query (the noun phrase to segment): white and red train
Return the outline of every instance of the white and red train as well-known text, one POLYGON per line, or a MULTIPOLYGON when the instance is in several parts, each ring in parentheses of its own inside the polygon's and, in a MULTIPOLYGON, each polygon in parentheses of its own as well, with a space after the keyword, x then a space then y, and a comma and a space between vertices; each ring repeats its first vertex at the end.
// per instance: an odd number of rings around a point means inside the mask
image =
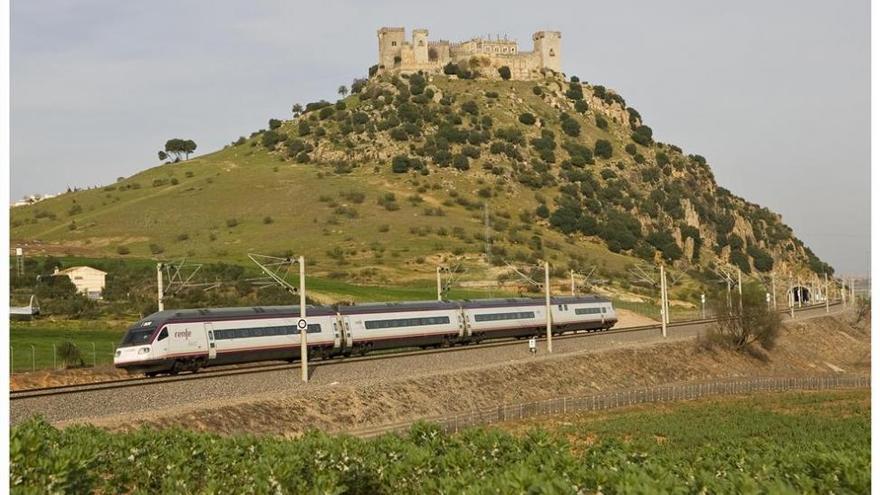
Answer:
MULTIPOLYGON (((474 343, 487 339, 540 336, 547 332, 545 299, 511 298, 439 302, 415 302, 360 304, 348 306, 307 306, 307 343, 310 356, 328 358, 339 355, 362 354, 375 349, 439 346, 474 343)), ((296 361, 300 356, 299 306, 274 306, 268 307, 168 310, 155 313, 139 321, 127 331, 115 354, 114 365, 134 373, 144 373, 148 376, 197 370, 202 367, 238 363, 275 360, 296 361)), ((551 297, 551 317, 553 333, 607 330, 618 321, 610 300, 595 296, 551 297)))

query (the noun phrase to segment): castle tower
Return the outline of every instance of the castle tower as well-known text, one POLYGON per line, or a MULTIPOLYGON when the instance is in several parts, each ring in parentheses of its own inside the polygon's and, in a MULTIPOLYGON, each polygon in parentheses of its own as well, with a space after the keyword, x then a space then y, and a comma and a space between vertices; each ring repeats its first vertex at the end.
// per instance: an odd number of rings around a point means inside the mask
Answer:
POLYGON ((428 29, 414 29, 412 36, 412 43, 414 54, 414 60, 416 64, 425 64, 429 62, 428 47, 428 29))
POLYGON ((384 27, 377 31, 379 46, 379 68, 387 70, 393 69, 395 65, 395 59, 400 60, 401 51, 404 41, 405 32, 404 28, 384 27))
POLYGON ((540 59, 542 67, 561 73, 561 33, 558 31, 539 31, 534 34, 532 38, 534 42, 534 53, 538 55, 540 59))

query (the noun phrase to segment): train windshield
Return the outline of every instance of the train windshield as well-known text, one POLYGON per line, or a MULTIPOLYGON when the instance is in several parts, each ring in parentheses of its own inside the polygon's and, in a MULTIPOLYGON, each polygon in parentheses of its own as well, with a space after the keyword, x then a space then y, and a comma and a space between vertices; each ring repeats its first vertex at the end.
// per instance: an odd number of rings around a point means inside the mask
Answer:
POLYGON ((124 347, 144 345, 149 344, 150 337, 155 329, 154 325, 147 327, 137 327, 129 330, 125 335, 119 347, 124 347))

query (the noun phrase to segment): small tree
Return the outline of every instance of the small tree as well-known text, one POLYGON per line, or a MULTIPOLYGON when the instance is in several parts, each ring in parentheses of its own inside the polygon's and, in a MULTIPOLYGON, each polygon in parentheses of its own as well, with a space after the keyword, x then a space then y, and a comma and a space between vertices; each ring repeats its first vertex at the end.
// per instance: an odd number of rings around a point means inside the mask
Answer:
POLYGON ((613 154, 613 149, 611 144, 609 141, 602 139, 596 141, 594 148, 594 154, 599 157, 607 159, 611 158, 613 154))
POLYGON ((756 284, 744 284, 742 296, 735 292, 729 300, 725 291, 718 291, 712 298, 712 305, 716 315, 722 317, 709 332, 710 340, 717 342, 739 352, 755 352, 761 350, 753 348, 757 344, 766 350, 771 350, 775 345, 781 326, 781 316, 767 305, 763 288, 756 284))
POLYGON ((343 85, 340 85, 337 91, 337 92, 340 96, 344 97, 348 94, 348 90, 347 86, 343 85))
POLYGON ((270 130, 274 130, 279 128, 282 124, 281 120, 272 118, 274 119, 270 119, 268 123, 270 130))
POLYGON ((503 80, 509 80, 511 77, 511 71, 509 67, 507 66, 503 66, 498 69, 498 72, 500 76, 503 80))
POLYGON ((301 104, 297 103, 292 106, 291 111, 295 118, 302 114, 303 110, 303 106, 301 104))

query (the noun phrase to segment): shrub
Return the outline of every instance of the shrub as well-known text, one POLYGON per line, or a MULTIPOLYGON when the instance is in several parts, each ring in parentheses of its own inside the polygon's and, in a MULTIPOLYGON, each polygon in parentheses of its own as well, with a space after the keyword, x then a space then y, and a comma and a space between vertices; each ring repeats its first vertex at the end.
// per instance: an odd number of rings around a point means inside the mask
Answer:
POLYGON ((600 129, 604 129, 603 130, 608 128, 608 123, 606 119, 602 116, 600 115, 596 115, 595 122, 596 126, 600 129))
POLYGON ((574 107, 576 111, 580 113, 584 113, 588 111, 588 104, 583 100, 578 100, 577 102, 576 100, 574 107))
POLYGON ((225 221, 227 228, 233 228, 237 226, 239 221, 235 218, 230 218, 225 221))
POLYGON ((190 238, 189 237, 188 233, 180 233, 182 234, 178 234, 176 238, 179 242, 188 240, 190 238))
POLYGON ((500 96, 499 95, 497 92, 493 91, 489 91, 485 92, 485 94, 486 97, 492 99, 496 99, 500 96))
POLYGON ((387 224, 383 224, 378 227, 378 232, 383 233, 385 233, 389 232, 390 228, 391 227, 387 224))
POLYGON ((63 364, 64 368, 79 367, 84 366, 84 365, 79 348, 72 342, 68 340, 64 340, 57 348, 57 353, 63 364))
POLYGON ((461 110, 469 114, 473 115, 477 115, 479 111, 478 107, 475 101, 470 100, 465 102, 461 106, 461 110))
POLYGON ((272 130, 278 129, 282 125, 282 121, 274 118, 269 120, 268 125, 269 123, 269 129, 272 130))
POLYGON ((470 167, 469 160, 467 156, 463 154, 454 154, 452 164, 456 169, 464 171, 468 170, 470 167))
POLYGON ((509 67, 507 66, 503 66, 498 69, 498 72, 500 76, 503 80, 509 80, 511 77, 511 71, 509 67))
POLYGON ((652 130, 649 126, 641 125, 635 129, 635 131, 631 135, 632 140, 637 143, 644 146, 649 146, 653 143, 652 134, 652 130))
POLYGON ((637 148, 634 144, 630 143, 628 143, 624 148, 627 153, 633 156, 637 155, 637 148))
POLYGON ((119 245, 116 250, 117 254, 122 255, 126 255, 130 254, 130 250, 127 246, 119 245))
POLYGON ((548 207, 547 206, 547 205, 542 203, 537 207, 535 211, 536 215, 542 218, 546 219, 550 216, 550 212, 548 207))
POLYGON ((160 254, 164 252, 164 248, 158 244, 152 243, 149 245, 149 249, 151 253, 151 254, 156 255, 160 254))
POLYGON ((409 136, 407 132, 401 127, 396 127, 389 132, 390 137, 396 141, 406 141, 409 136))
POLYGON ((581 127, 579 123, 575 120, 571 118, 563 119, 561 126, 564 133, 569 136, 574 137, 579 136, 581 131, 581 127))
POLYGON ((524 124, 527 125, 533 125, 536 123, 536 119, 534 115, 530 113, 527 112, 523 113, 519 116, 519 121, 524 124))
POLYGON ((263 224, 268 225, 268 224, 272 224, 274 221, 271 216, 265 216, 263 219, 263 224))
POLYGON ((262 145, 268 150, 273 150, 279 142, 281 142, 284 137, 273 130, 268 130, 263 133, 261 140, 262 145))
POLYGON ((404 173, 408 171, 410 165, 409 161, 409 157, 405 155, 396 155, 392 160, 392 171, 396 173, 404 173))
POLYGON ((451 62, 450 62, 444 66, 443 70, 444 74, 449 75, 458 75, 459 73, 459 66, 451 62))
POLYGON ((537 96, 541 96, 543 93, 543 91, 541 87, 536 85, 532 89, 533 94, 537 96))
POLYGON ((596 141, 594 148, 594 154, 600 158, 609 159, 613 156, 613 149, 611 144, 609 141, 602 139, 596 141))

